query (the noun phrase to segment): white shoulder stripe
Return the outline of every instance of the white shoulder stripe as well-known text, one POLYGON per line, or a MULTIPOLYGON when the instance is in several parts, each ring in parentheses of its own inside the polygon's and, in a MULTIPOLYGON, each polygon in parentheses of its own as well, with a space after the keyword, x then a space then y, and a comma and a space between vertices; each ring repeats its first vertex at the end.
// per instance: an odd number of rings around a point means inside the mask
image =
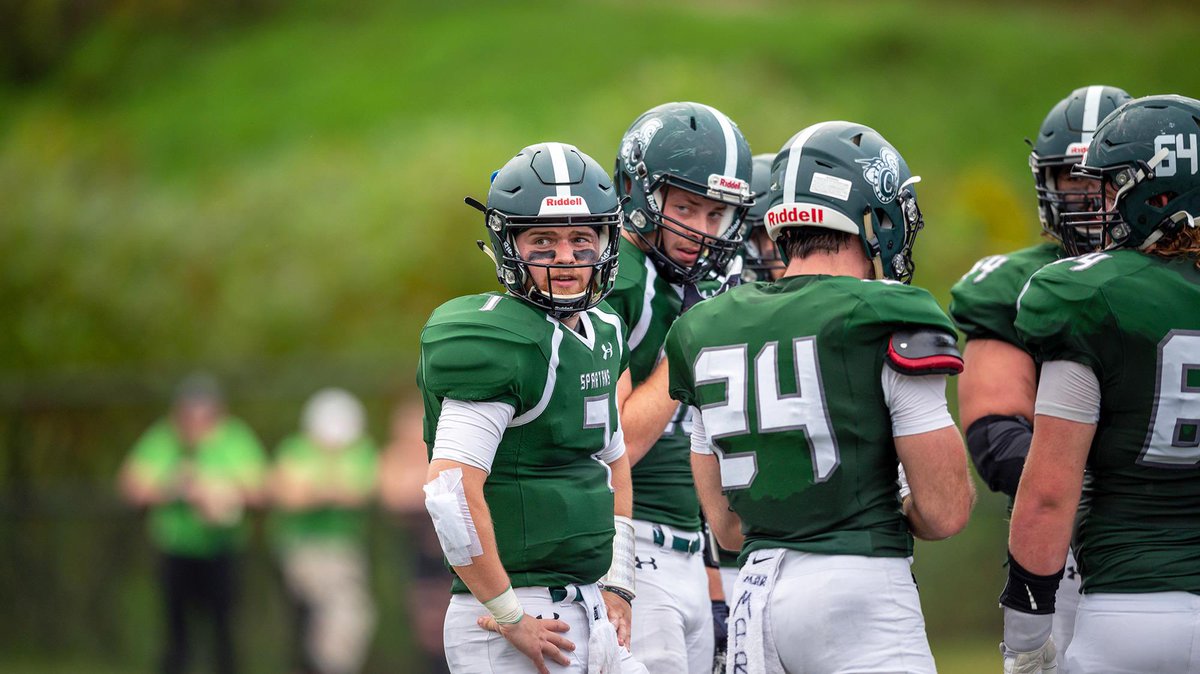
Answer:
POLYGON ((548 148, 554 173, 554 179, 556 183, 556 196, 561 197, 571 196, 570 187, 568 183, 570 179, 563 144, 556 142, 549 142, 545 144, 548 148))
POLYGON ((1081 143, 1088 145, 1092 139, 1099 122, 1099 109, 1104 86, 1093 85, 1088 87, 1085 97, 1085 104, 1082 125, 1081 143))
POLYGON ((548 364, 547 377, 543 393, 537 405, 518 416, 513 418, 507 427, 518 427, 533 421, 546 409, 552 397, 557 377, 557 369, 559 362, 559 349, 563 335, 561 326, 551 317, 545 317, 552 324, 553 329, 550 358, 548 364))
POLYGON ((631 351, 637 348, 647 333, 652 317, 652 301, 655 294, 654 284, 657 277, 657 273, 651 260, 647 257, 645 261, 645 265, 647 272, 643 309, 636 325, 631 327, 628 344, 631 351))
POLYGON ((480 311, 490 311, 494 310, 497 305, 503 298, 503 296, 496 295, 489 298, 480 309, 480 311))
POLYGON ((722 130, 725 142, 725 164, 723 174, 730 177, 736 177, 736 170, 738 158, 738 148, 731 120, 725 115, 711 106, 699 104, 704 108, 710 112, 716 119, 722 130))

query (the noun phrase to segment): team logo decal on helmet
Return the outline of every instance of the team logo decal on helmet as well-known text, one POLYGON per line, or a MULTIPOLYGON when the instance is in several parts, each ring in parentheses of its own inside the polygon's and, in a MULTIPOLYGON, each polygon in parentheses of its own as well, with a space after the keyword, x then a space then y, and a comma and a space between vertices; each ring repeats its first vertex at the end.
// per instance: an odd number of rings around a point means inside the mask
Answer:
POLYGON ((875 194, 881 203, 890 203, 898 196, 900 182, 899 177, 900 168, 898 154, 887 147, 883 147, 878 157, 863 159, 855 159, 856 163, 863 165, 863 177, 873 188, 875 194))
POLYGON ((662 120, 655 118, 650 118, 635 131, 627 135, 621 145, 620 156, 625 162, 626 170, 632 173, 637 172, 637 167, 642 161, 642 149, 649 146, 654 136, 663 126, 662 120))

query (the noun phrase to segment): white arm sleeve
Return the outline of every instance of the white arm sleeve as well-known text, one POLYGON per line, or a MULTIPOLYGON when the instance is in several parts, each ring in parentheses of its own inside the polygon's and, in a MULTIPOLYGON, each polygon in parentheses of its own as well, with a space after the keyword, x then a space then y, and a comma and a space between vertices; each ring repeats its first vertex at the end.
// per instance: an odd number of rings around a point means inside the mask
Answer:
POLYGON ((945 392, 946 375, 904 375, 886 366, 882 368, 881 382, 885 401, 891 416, 893 438, 928 432, 955 425, 948 410, 945 392))
POLYGON ((1042 366, 1035 407, 1035 413, 1082 423, 1093 424, 1098 422, 1101 399, 1100 386, 1097 378, 1091 367, 1072 361, 1048 361, 1042 366))
POLYGON ((439 416, 432 458, 452 460, 481 469, 488 473, 505 430, 515 415, 515 407, 505 402, 476 402, 445 399, 439 416))
POLYGON ((616 432, 613 434, 607 447, 596 456, 603 462, 609 464, 618 459, 626 453, 626 448, 624 439, 623 430, 618 421, 616 432))
POLYGON ((691 451, 698 454, 707 455, 713 454, 710 441, 704 426, 701 412, 698 408, 692 407, 692 420, 691 451))

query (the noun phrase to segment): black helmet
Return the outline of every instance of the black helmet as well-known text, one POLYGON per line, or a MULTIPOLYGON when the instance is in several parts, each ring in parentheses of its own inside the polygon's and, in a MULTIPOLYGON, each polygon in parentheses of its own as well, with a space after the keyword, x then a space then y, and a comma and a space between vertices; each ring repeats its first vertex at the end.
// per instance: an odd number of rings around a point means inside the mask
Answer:
MULTIPOLYGON (((1083 156, 1100 122, 1109 114, 1131 98, 1124 90, 1110 86, 1094 85, 1076 89, 1052 108, 1043 121, 1029 159, 1034 179, 1039 208, 1039 217, 1044 231, 1062 244, 1069 253, 1074 255, 1096 249, 1102 244, 1100 232, 1082 228, 1065 226, 1060 215, 1066 211, 1089 210, 1084 200, 1088 191, 1062 189, 1056 183, 1056 171, 1077 164, 1083 156)), ((1094 209, 1100 205, 1090 204, 1094 209)))

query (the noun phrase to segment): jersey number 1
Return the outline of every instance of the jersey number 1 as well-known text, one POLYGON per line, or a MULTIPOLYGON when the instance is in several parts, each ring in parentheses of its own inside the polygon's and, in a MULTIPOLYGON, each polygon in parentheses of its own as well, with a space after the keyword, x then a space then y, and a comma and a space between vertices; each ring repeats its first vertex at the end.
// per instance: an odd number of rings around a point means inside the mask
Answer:
MULTIPOLYGON (((815 337, 803 337, 792 340, 792 347, 797 391, 786 395, 780 392, 778 370, 778 341, 767 342, 750 363, 746 344, 706 349, 697 357, 694 367, 695 386, 714 383, 725 383, 725 396, 722 401, 701 406, 701 412, 705 429, 712 441, 725 437, 744 435, 752 432, 748 408, 748 371, 752 365, 755 373, 754 404, 757 414, 753 431, 763 435, 794 430, 803 433, 810 449, 815 483, 828 479, 840 463, 837 443, 827 411, 818 365, 815 337)), ((727 490, 748 488, 758 473, 755 452, 723 453, 714 441, 713 446, 720 462, 723 488, 727 490)))

